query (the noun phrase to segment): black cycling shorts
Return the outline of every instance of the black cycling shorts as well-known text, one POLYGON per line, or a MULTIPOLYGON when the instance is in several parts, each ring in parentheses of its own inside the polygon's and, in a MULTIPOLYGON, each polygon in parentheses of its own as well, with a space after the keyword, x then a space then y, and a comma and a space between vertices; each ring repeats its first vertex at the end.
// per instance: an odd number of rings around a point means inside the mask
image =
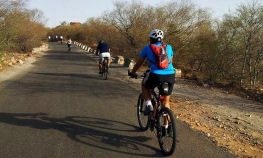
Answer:
POLYGON ((154 89, 156 87, 161 83, 166 82, 168 83, 168 93, 164 94, 160 94, 163 95, 171 95, 172 93, 173 88, 175 83, 175 74, 166 75, 162 75, 151 73, 147 73, 147 74, 144 79, 143 82, 146 87, 146 88, 150 89, 154 89))

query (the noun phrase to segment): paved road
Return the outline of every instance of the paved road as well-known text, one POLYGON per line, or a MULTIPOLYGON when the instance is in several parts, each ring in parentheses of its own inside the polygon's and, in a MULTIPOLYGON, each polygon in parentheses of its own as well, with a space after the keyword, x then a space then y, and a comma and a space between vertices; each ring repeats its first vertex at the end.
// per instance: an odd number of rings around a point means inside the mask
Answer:
MULTIPOLYGON (((157 141, 153 134, 149 131, 141 132, 138 128, 135 105, 139 91, 133 88, 129 84, 120 81, 111 76, 106 81, 101 79, 97 73, 97 69, 96 56, 88 55, 78 48, 74 46, 69 53, 65 44, 51 43, 49 51, 35 62, 31 69, 8 80, 0 83, 0 157, 7 158, 45 158, 69 158, 76 157, 81 158, 94 157, 99 158, 108 157, 161 157, 163 156, 159 149, 157 141)), ((218 147, 205 137, 189 128, 184 122, 177 121, 178 135, 178 141, 176 152, 170 157, 185 158, 200 158, 219 158, 232 157, 226 150, 218 147)))

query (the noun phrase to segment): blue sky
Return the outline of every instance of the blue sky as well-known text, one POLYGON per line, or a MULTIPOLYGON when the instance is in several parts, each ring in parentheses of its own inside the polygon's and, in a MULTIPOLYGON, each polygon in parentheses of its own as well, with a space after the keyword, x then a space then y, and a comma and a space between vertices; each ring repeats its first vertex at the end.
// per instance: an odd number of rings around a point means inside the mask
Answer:
MULTIPOLYGON (((81 23, 85 22, 88 18, 93 17, 98 17, 102 15, 104 11, 113 9, 113 0, 29 0, 29 4, 28 8, 32 9, 36 8, 44 12, 44 17, 48 20, 46 24, 47 27, 54 27, 59 26, 61 22, 66 21, 67 23, 72 22, 81 22, 81 23)), ((200 7, 204 8, 208 8, 212 13, 214 17, 222 17, 222 15, 229 12, 229 10, 234 11, 236 7, 242 3, 248 4, 249 0, 192 0, 192 2, 200 7)), ((161 3, 165 3, 173 1, 180 1, 178 0, 138 0, 145 4, 156 5, 161 3)), ((131 2, 133 0, 122 0, 131 2)), ((117 1, 122 1, 120 0, 114 0, 117 1)))

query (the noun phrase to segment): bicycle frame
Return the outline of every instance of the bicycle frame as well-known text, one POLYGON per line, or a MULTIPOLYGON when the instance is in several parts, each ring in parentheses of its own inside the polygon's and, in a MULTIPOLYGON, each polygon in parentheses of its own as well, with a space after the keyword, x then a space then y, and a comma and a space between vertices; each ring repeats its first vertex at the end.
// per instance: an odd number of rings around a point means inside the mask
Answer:
MULTIPOLYGON (((150 90, 152 95, 153 95, 153 98, 151 99, 157 99, 153 101, 156 101, 155 105, 152 106, 154 106, 154 110, 153 112, 149 114, 149 121, 153 121, 151 122, 150 123, 151 126, 150 129, 152 132, 154 127, 157 128, 159 127, 155 126, 158 124, 155 121, 157 120, 155 119, 159 117, 159 113, 163 106, 162 100, 161 99, 161 95, 156 93, 154 89, 152 89, 150 90)), ((159 88, 160 87, 157 87, 159 91, 160 91, 159 88)))
MULTIPOLYGON (((163 107, 160 97, 160 94, 158 94, 153 90, 155 89, 151 89, 151 93, 154 97, 153 100, 155 98, 157 102, 156 103, 158 104, 154 105, 153 105, 156 110, 157 110, 155 114, 159 112, 158 111, 163 107)), ((153 117, 156 117, 154 114, 153 117)))

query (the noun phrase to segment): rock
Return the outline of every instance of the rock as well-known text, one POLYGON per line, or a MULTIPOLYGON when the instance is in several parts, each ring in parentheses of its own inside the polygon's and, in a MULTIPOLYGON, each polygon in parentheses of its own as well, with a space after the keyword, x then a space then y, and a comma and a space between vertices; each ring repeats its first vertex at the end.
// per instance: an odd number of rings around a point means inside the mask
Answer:
POLYGON ((201 126, 200 123, 196 122, 196 126, 200 127, 201 126))
POLYGON ((239 117, 236 117, 237 120, 243 120, 239 117))
POLYGON ((116 58, 115 56, 115 61, 114 62, 120 65, 124 65, 124 57, 122 56, 117 56, 116 58))
POLYGON ((233 123, 240 124, 240 122, 238 121, 236 121, 233 123))
POLYGON ((21 60, 16 61, 21 64, 23 64, 23 61, 21 60))
POLYGON ((13 63, 17 62, 16 61, 14 57, 11 57, 11 62, 13 63))

